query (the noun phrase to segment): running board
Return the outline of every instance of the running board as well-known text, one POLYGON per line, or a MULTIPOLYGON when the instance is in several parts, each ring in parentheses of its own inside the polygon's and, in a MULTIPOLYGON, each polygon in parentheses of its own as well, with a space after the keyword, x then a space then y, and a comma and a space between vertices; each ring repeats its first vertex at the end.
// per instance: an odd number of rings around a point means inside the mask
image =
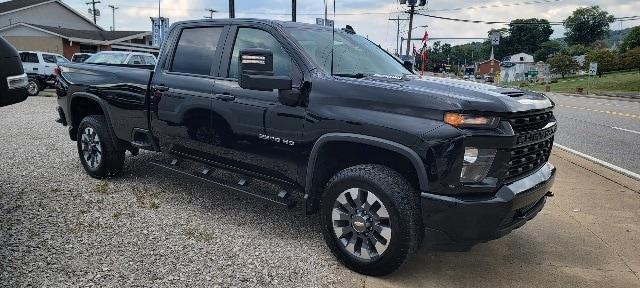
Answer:
POLYGON ((184 169, 180 168, 180 161, 176 159, 171 162, 171 164, 167 164, 156 161, 149 161, 153 165, 162 168, 166 170, 194 178, 211 184, 255 197, 259 199, 263 200, 284 206, 290 209, 294 208, 296 204, 295 200, 291 199, 289 192, 282 190, 273 196, 265 195, 247 189, 246 185, 247 181, 243 179, 242 183, 232 184, 226 184, 221 181, 212 179, 208 177, 210 173, 210 168, 206 168, 202 171, 197 173, 192 173, 184 169))

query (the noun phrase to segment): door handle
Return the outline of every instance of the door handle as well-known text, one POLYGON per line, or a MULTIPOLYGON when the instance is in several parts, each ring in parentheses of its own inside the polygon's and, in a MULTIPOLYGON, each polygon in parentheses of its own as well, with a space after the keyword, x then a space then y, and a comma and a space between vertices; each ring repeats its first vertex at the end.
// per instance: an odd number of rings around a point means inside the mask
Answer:
POLYGON ((236 97, 230 94, 224 93, 222 94, 215 94, 216 99, 218 99, 224 101, 234 101, 236 97))
POLYGON ((152 88, 155 91, 160 92, 164 92, 169 91, 169 87, 162 85, 153 85, 152 88))

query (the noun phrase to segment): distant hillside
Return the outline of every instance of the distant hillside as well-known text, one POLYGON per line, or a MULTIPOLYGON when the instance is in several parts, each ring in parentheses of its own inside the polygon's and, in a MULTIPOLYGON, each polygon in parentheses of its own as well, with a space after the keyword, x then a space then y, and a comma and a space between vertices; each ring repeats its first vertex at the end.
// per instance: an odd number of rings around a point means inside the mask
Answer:
MULTIPOLYGON (((631 31, 632 27, 620 30, 611 30, 609 34, 608 38, 605 39, 606 42, 608 47, 612 47, 617 43, 619 44, 626 36, 631 31)), ((561 42, 566 43, 565 41, 566 37, 565 37, 554 39, 561 42)))

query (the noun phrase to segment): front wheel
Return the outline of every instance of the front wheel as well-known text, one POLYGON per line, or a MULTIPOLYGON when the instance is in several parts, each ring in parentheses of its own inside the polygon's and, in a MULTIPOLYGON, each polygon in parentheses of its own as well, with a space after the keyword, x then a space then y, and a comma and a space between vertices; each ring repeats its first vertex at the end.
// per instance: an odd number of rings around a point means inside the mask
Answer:
POLYGON ((125 151, 118 148, 115 144, 115 139, 112 135, 106 121, 105 117, 100 115, 92 115, 84 118, 81 122, 78 128, 77 147, 81 162, 85 170, 90 176, 98 179, 115 176, 120 173, 124 165, 125 151))
POLYGON ((419 249, 424 231, 418 206, 419 197, 407 180, 394 170, 382 165, 360 165, 345 169, 336 174, 328 183, 321 201, 321 220, 324 237, 333 254, 346 266, 359 273, 374 276, 381 276, 391 273, 401 266, 409 256, 419 249))

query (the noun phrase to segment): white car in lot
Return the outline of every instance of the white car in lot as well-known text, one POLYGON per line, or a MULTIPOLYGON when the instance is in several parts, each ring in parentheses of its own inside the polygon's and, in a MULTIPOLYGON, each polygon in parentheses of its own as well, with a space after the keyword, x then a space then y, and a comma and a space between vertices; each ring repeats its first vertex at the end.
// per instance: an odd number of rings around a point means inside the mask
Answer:
POLYGON ((55 77, 54 72, 58 65, 64 63, 69 63, 70 61, 61 55, 53 53, 36 51, 20 51, 19 53, 23 66, 24 71, 29 77, 28 92, 30 96, 35 96, 42 90, 53 86, 55 82, 55 77))
POLYGON ((116 64, 139 65, 148 65, 155 66, 157 61, 155 56, 153 54, 136 52, 105 51, 104 52, 100 52, 93 55, 83 62, 85 63, 92 64, 116 64))

